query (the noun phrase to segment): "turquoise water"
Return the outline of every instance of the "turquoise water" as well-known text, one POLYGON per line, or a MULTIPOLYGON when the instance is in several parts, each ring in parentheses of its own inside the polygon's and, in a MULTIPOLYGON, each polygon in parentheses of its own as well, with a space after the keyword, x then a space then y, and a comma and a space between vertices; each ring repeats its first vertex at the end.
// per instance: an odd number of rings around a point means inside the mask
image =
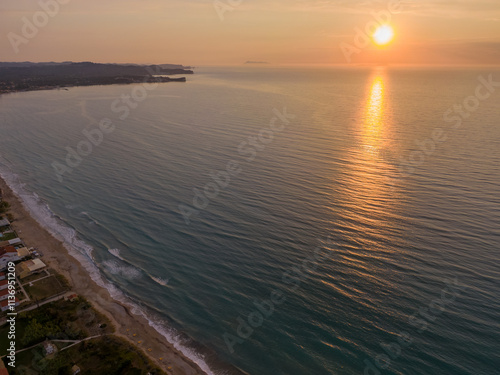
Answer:
MULTIPOLYGON (((209 373, 230 375, 240 369, 249 374, 498 374, 500 363, 500 272, 497 259, 500 234, 500 162, 499 89, 481 88, 484 99, 474 101, 479 76, 500 78, 498 69, 402 69, 202 68, 184 84, 168 83, 142 90, 139 85, 90 87, 14 94, 0 96, 1 145, 1 174, 20 195, 37 219, 71 247, 72 251, 97 280, 112 290, 113 295, 149 318, 154 326, 209 373), (82 130, 95 132, 103 118, 112 129, 88 154, 68 167, 64 158, 86 138, 82 130), (460 127, 448 109, 467 100, 460 127), (115 102, 123 95, 132 95, 128 112, 115 102), (59 179, 52 163, 70 168, 59 179)), ((79 150, 88 153, 88 145, 82 144, 79 150)))

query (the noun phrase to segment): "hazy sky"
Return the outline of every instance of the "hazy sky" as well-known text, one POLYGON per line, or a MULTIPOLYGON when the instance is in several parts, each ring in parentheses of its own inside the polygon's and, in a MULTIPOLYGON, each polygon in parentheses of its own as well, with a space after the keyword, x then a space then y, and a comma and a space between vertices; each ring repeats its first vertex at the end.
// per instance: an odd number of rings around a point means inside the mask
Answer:
POLYGON ((73 0, 0 0, 0 61, 81 61, 149 63, 181 63, 189 66, 239 64, 248 60, 269 62, 275 64, 344 64, 348 62, 344 51, 348 48, 352 63, 431 63, 456 64, 473 63, 496 64, 500 63, 500 0, 401 0, 399 12, 389 13, 397 37, 391 45, 382 49, 372 45, 364 46, 362 37, 355 43, 356 29, 364 30, 368 22, 376 20, 372 12, 389 11, 389 4, 396 1, 334 0, 73 0), (65 3, 45 21, 43 13, 38 13, 38 33, 24 26, 26 18, 32 22, 35 14, 41 10, 41 3, 52 3, 58 1, 65 3), (12 43, 16 44, 19 51, 15 52, 12 43))

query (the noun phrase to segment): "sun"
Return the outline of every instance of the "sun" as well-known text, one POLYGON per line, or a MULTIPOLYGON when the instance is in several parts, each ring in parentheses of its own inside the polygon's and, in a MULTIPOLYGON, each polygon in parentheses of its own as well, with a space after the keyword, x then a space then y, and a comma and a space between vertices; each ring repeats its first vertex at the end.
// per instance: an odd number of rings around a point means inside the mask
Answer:
POLYGON ((374 42, 378 45, 381 46, 386 45, 392 41, 394 37, 394 32, 393 28, 389 25, 383 25, 379 27, 378 27, 372 37, 374 42))

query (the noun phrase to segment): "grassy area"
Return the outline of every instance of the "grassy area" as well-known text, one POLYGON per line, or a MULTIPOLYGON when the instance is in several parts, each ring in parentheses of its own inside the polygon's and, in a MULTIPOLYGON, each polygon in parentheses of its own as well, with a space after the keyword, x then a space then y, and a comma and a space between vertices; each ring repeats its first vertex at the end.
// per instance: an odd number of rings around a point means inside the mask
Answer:
POLYGON ((17 234, 14 232, 10 232, 12 233, 5 233, 0 236, 0 241, 7 241, 12 239, 17 238, 17 234))
MULTIPOLYGON (((1 355, 4 355, 7 351, 8 346, 9 348, 8 342, 11 340, 8 340, 8 334, 9 326, 7 325, 3 325, 0 329, 0 351, 1 355)), ((19 337, 23 337, 25 332, 26 327, 28 323, 27 321, 16 321, 16 339, 19 337)), ((20 347, 16 348, 20 350, 20 347)))
MULTIPOLYGON (((16 321, 16 336, 17 350, 34 346, 30 349, 16 355, 16 365, 15 369, 9 368, 9 375, 70 375, 72 367, 76 364, 80 369, 82 375, 167 375, 151 361, 142 351, 128 342, 113 335, 114 328, 108 319, 97 311, 84 299, 80 297, 73 302, 61 300, 43 305, 36 309, 18 314, 16 321), (45 357, 42 342, 46 340, 78 340, 97 335, 101 337, 81 342, 73 346, 71 344, 54 342, 59 349, 57 353, 49 358, 45 357)), ((42 280, 33 282, 33 287, 25 286, 31 295, 36 295, 40 298, 49 294, 57 293, 57 288, 63 288, 55 274, 42 280)), ((0 329, 0 353, 6 353, 9 340, 7 336, 10 325, 5 324, 0 329)))
POLYGON ((19 286, 17 286, 16 289, 16 296, 19 300, 21 302, 25 300, 26 298, 25 294, 24 294, 19 286))
POLYGON ((26 277, 21 280, 21 284, 24 285, 24 284, 28 284, 41 278, 46 276, 48 275, 44 272, 42 272, 38 274, 34 274, 26 277))
POLYGON ((68 349, 58 352, 54 358, 50 359, 44 359, 43 350, 41 346, 34 348, 23 353, 18 354, 16 369, 8 371, 11 375, 26 374, 30 374, 29 370, 25 370, 25 368, 34 369, 41 375, 47 375, 60 374, 62 375, 71 374, 70 368, 76 364, 81 370, 81 374, 104 375, 145 375, 149 373, 157 375, 164 375, 165 373, 159 369, 144 356, 140 351, 123 340, 113 336, 107 336, 83 342, 68 349))
POLYGON ((25 284, 24 287, 31 299, 35 301, 38 300, 40 301, 47 298, 58 294, 68 289, 60 283, 56 276, 51 276, 41 280, 36 281, 31 284, 25 284))
POLYGON ((53 273, 61 285, 62 286, 68 289, 70 288, 70 286, 69 282, 66 278, 66 277, 60 274, 58 274, 53 271, 50 272, 53 273))
MULTIPOLYGON (((106 317, 96 311, 84 299, 79 299, 73 302, 61 300, 44 305, 34 310, 18 314, 16 322, 16 341, 18 350, 38 343, 44 341, 47 337, 52 339, 77 340, 96 335, 114 333, 114 328, 106 317)), ((9 341, 7 336, 8 326, 6 325, 0 327, 0 353, 5 353, 9 341)))

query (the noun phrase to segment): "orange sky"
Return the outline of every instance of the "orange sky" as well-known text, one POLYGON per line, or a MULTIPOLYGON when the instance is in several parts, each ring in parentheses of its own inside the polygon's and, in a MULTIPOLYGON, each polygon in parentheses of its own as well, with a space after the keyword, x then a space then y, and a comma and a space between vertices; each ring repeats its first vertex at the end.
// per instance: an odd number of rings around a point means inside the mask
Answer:
POLYGON ((429 64, 497 64, 500 60, 500 0, 382 0, 378 1, 358 0, 105 0, 0 0, 0 61, 82 61, 148 63, 179 63, 187 65, 226 65, 241 64, 248 60, 266 61, 275 64, 345 64, 350 63, 429 64), (367 46, 354 42, 358 30, 364 30, 368 22, 377 20, 372 12, 385 12, 396 32, 396 40, 389 46, 380 50, 371 43, 367 46), (32 21, 37 11, 39 28, 30 34, 23 33, 22 29, 26 19, 32 21), (40 13, 42 3, 57 3, 59 10, 48 16, 40 13), (344 52, 347 45, 357 50, 347 57, 344 52))

